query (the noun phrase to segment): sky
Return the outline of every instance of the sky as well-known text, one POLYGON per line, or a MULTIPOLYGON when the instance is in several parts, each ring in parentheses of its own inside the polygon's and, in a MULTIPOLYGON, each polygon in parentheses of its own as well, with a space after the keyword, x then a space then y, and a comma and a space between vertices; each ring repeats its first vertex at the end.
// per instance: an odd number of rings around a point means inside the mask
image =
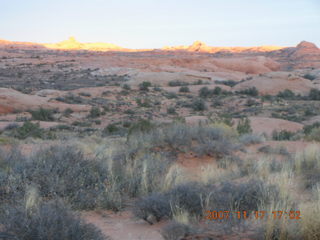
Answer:
POLYGON ((164 46, 189 45, 198 40, 205 42, 208 46, 256 46, 263 45, 294 46, 303 40, 313 42, 320 48, 320 0, 0 0, 0 39, 45 43, 52 43, 61 41, 73 36, 80 42, 104 42, 116 44, 123 47, 134 48, 160 48, 164 46))

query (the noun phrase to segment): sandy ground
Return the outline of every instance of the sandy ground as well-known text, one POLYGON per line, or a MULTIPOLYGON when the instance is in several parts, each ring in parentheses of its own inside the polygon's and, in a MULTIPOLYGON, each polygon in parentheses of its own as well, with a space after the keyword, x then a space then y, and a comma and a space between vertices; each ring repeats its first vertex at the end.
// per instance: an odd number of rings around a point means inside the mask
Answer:
POLYGON ((86 212, 82 214, 84 219, 88 222, 93 224, 101 230, 106 236, 110 236, 114 240, 163 240, 163 239, 159 231, 166 222, 162 222, 152 225, 151 225, 142 220, 135 219, 129 211, 125 211, 117 214, 109 211, 104 211, 102 212, 86 212))

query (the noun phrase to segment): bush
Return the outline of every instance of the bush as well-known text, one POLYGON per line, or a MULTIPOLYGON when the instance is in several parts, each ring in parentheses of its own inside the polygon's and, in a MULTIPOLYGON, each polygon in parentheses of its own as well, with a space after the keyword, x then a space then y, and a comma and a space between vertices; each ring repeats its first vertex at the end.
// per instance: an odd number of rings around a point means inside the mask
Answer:
POLYGON ((116 135, 120 133, 121 129, 115 124, 109 124, 103 129, 102 134, 105 136, 112 135, 116 135))
POLYGON ((184 237, 188 236, 191 232, 190 228, 187 225, 183 224, 173 221, 174 222, 170 222, 161 229, 161 233, 162 237, 166 240, 171 240, 184 239, 184 237))
POLYGON ((231 182, 224 182, 219 186, 215 186, 211 187, 211 190, 208 190, 207 205, 207 209, 222 209, 226 211, 252 211, 258 211, 259 207, 277 198, 278 194, 278 190, 273 186, 266 186, 262 181, 255 179, 250 180, 239 184, 231 182))
POLYGON ((8 199, 14 194, 20 195, 24 194, 26 185, 33 185, 38 186, 40 196, 46 199, 51 199, 57 197, 67 200, 74 208, 81 209, 92 209, 98 207, 106 195, 105 186, 105 182, 107 178, 107 172, 106 168, 101 162, 91 159, 85 158, 81 151, 72 146, 62 146, 56 145, 37 152, 28 159, 21 157, 21 154, 12 153, 7 156, 4 161, 8 170, 2 182, 0 180, 0 190, 6 186, 7 191, 3 196, 4 200, 8 199))
POLYGON ((214 82, 217 84, 221 84, 232 87, 238 84, 238 82, 233 80, 218 80, 214 82))
POLYGON ((311 146, 306 148, 303 152, 297 154, 294 161, 294 169, 302 178, 305 187, 307 188, 311 188, 317 185, 320 181, 320 177, 319 173, 320 169, 320 153, 319 149, 314 146, 311 146))
POLYGON ((316 101, 320 100, 320 90, 316 89, 311 89, 309 93, 309 99, 312 100, 318 100, 316 101))
POLYGON ((289 131, 285 130, 281 130, 280 132, 277 131, 273 131, 272 134, 272 139, 278 141, 291 140, 292 138, 295 134, 289 131))
POLYGON ((189 85, 189 83, 178 80, 171 80, 173 81, 169 81, 168 85, 172 87, 177 86, 185 86, 189 85))
POLYGON ((194 111, 203 111, 207 109, 206 105, 204 100, 200 99, 197 99, 193 101, 191 106, 194 111))
POLYGON ((246 145, 262 143, 263 142, 263 138, 262 137, 258 135, 249 134, 245 134, 241 136, 240 139, 239 139, 242 144, 246 145))
POLYGON ((308 125, 304 126, 303 130, 306 135, 310 134, 314 128, 319 128, 320 126, 320 122, 316 122, 311 125, 308 125))
POLYGON ((251 133, 252 131, 250 123, 250 120, 247 118, 245 118, 240 120, 237 126, 237 130, 240 135, 245 134, 251 133))
POLYGON ((92 107, 88 116, 88 117, 92 118, 96 118, 101 116, 102 114, 100 108, 96 107, 92 107))
POLYGON ((144 220, 151 224, 152 224, 159 221, 164 218, 168 218, 170 216, 171 212, 170 204, 168 200, 165 195, 158 193, 154 193, 149 196, 143 198, 136 201, 135 206, 133 212, 135 216, 144 220))
POLYGON ((180 87, 179 92, 181 92, 185 93, 190 92, 190 91, 189 87, 185 86, 181 86, 183 87, 180 87))
POLYGON ((70 108, 68 108, 64 110, 63 114, 65 117, 69 117, 74 111, 70 108))
POLYGON ((3 228, 2 232, 13 237, 7 239, 36 240, 57 240, 66 239, 71 240, 88 239, 97 240, 108 239, 97 229, 93 225, 85 223, 79 216, 73 213, 60 202, 54 201, 56 202, 41 203, 37 206, 35 206, 31 209, 27 208, 24 206, 7 206, 4 213, 0 218, 0 222, 3 228))
POLYGON ((130 85, 126 84, 125 84, 121 87, 125 90, 131 90, 131 89, 130 85))
POLYGON ((257 211, 261 205, 262 206, 277 198, 279 193, 277 188, 273 186, 265 186, 261 180, 252 179, 242 183, 224 182, 218 185, 206 185, 195 183, 188 183, 181 185, 179 185, 168 191, 163 193, 157 193, 143 198, 136 202, 134 210, 134 215, 149 222, 152 218, 152 223, 159 221, 164 218, 174 217, 175 211, 186 211, 191 216, 198 217, 202 217, 205 210, 210 209, 223 209, 223 211, 257 211))
POLYGON ((46 121, 54 121, 53 112, 54 114, 53 110, 49 109, 39 108, 38 110, 30 111, 33 120, 46 121))
POLYGON ((315 141, 320 142, 320 127, 316 128, 313 128, 309 135, 305 138, 310 141, 315 141))
POLYGON ((167 109, 167 113, 170 114, 176 114, 176 111, 175 107, 168 107, 167 109))
POLYGON ((287 89, 283 91, 278 93, 277 97, 289 100, 295 99, 296 96, 295 95, 291 90, 287 89))
POLYGON ((14 137, 20 139, 25 139, 29 137, 36 138, 44 138, 45 134, 44 130, 40 128, 40 127, 39 123, 33 123, 29 121, 25 122, 24 123, 21 127, 19 127, 14 129, 13 134, 14 137))
POLYGON ((145 81, 139 84, 139 89, 142 91, 149 91, 149 87, 151 87, 151 83, 147 81, 145 81))
POLYGON ((251 96, 258 96, 259 93, 257 89, 255 88, 257 87, 250 87, 252 88, 245 89, 237 92, 237 93, 251 96))
POLYGON ((304 78, 312 81, 316 79, 316 76, 312 75, 308 73, 308 74, 303 75, 304 78))

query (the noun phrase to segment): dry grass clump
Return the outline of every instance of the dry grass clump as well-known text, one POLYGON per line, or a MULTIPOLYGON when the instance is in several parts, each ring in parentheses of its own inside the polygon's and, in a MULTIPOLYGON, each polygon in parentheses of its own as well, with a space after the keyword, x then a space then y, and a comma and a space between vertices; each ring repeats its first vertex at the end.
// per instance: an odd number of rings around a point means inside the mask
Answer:
POLYGON ((315 146, 311 146, 307 148, 302 152, 297 154, 294 160, 294 171, 300 176, 301 176, 305 187, 310 188, 314 186, 318 183, 320 182, 320 150, 315 146))

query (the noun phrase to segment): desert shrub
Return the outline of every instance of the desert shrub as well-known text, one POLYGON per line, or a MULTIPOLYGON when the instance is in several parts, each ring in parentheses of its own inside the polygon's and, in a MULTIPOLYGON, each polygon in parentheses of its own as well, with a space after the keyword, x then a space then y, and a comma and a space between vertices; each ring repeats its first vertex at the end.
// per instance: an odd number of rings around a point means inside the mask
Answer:
POLYGON ((320 100, 320 90, 316 89, 311 89, 309 93, 309 96, 308 96, 310 100, 320 100))
POLYGON ((38 186, 40 196, 47 199, 59 197, 68 201, 74 208, 81 209, 91 209, 99 206, 99 202, 106 195, 104 182, 107 178, 107 174, 106 167, 101 162, 91 159, 87 159, 76 147, 57 145, 39 151, 30 157, 26 159, 19 154, 12 153, 7 155, 5 162, 10 162, 10 165, 7 164, 8 171, 2 183, 8 187, 5 195, 3 195, 4 199, 9 198, 13 193, 17 194, 24 193, 26 185, 33 185, 38 186))
POLYGON ((316 79, 316 76, 313 75, 308 73, 308 74, 303 75, 304 78, 312 81, 316 79))
POLYGON ((85 99, 84 99, 79 96, 77 96, 71 93, 68 93, 68 94, 62 97, 57 97, 56 100, 62 102, 64 102, 70 104, 82 104, 86 102, 85 99))
POLYGON ((167 109, 167 113, 170 114, 176 114, 176 108, 171 106, 172 107, 168 107, 167 109))
POLYGON ((277 187, 266 185, 261 181, 254 179, 242 183, 224 182, 218 185, 207 185, 196 183, 189 183, 178 185, 164 193, 157 193, 141 199, 137 201, 134 207, 134 215, 149 222, 152 218, 153 221, 159 221, 164 218, 173 218, 176 210, 185 211, 190 215, 197 218, 203 216, 205 210, 210 209, 222 209, 225 211, 257 211, 260 206, 267 204, 277 198, 279 193, 277 187))
POLYGON ((82 92, 78 94, 81 96, 87 97, 91 97, 91 94, 87 92, 82 92))
POLYGON ((42 128, 41 130, 39 123, 33 123, 29 121, 25 122, 24 123, 21 127, 15 128, 12 134, 15 138, 21 139, 25 139, 29 137, 36 138, 44 138, 45 134, 45 132, 42 128))
POLYGON ((166 98, 170 99, 174 99, 178 97, 178 95, 174 92, 168 92, 164 94, 166 98))
POLYGON ((277 97, 289 100, 295 99, 296 96, 295 95, 291 90, 287 89, 283 91, 278 93, 277 97))
POLYGON ((54 121, 54 119, 53 115, 54 111, 52 109, 48 109, 40 108, 37 110, 33 110, 33 111, 31 110, 30 112, 32 116, 33 121, 34 120, 45 121, 54 121))
POLYGON ((191 127, 184 124, 175 123, 171 125, 152 129, 150 132, 132 135, 128 140, 127 145, 132 146, 141 147, 151 149, 157 148, 183 152, 188 151, 193 151, 201 155, 210 155, 219 157, 230 154, 234 150, 238 148, 238 147, 234 140, 233 136, 229 135, 225 129, 217 127, 203 126, 195 126, 191 127))
POLYGON ((152 219, 159 221, 164 218, 168 218, 173 217, 174 211, 179 210, 184 210, 194 215, 202 216, 202 207, 203 205, 202 194, 204 194, 205 190, 204 186, 194 183, 186 183, 188 184, 179 185, 168 191, 163 193, 154 193, 137 201, 133 211, 136 216, 145 220, 148 222, 152 219))
POLYGON ((185 86, 181 86, 183 87, 180 87, 179 92, 184 92, 182 93, 190 92, 190 91, 189 87, 185 86))
POLYGON ((171 80, 173 81, 169 81, 168 85, 172 87, 177 86, 185 86, 189 85, 189 83, 178 80, 171 80))
POLYGON ((160 233, 165 240, 173 240, 182 239, 191 233, 190 227, 184 224, 176 222, 177 221, 171 221, 162 228, 160 233))
POLYGON ((313 128, 306 138, 307 140, 311 141, 315 141, 320 142, 320 127, 316 128, 313 128))
POLYGON ((251 96, 258 96, 259 94, 259 93, 256 87, 250 87, 252 88, 248 88, 243 90, 238 91, 237 93, 251 96))
POLYGON ((239 139, 242 144, 246 145, 262 143, 264 139, 263 138, 263 137, 259 135, 249 134, 245 134, 241 136, 240 139, 239 139))
POLYGON ((292 138, 295 134, 292 132, 285 130, 280 130, 282 131, 277 132, 279 131, 273 131, 272 134, 272 139, 278 141, 291 140, 292 138))
POLYGON ((117 124, 112 123, 110 124, 109 124, 104 128, 102 132, 102 136, 118 135, 123 136, 126 134, 127 130, 124 128, 117 125, 117 124))
POLYGON ((151 83, 147 81, 145 81, 139 84, 139 89, 142 91, 149 91, 149 87, 151 87, 151 83))
POLYGON ((207 107, 205 101, 201 99, 196 99, 192 102, 191 106, 194 111, 203 111, 207 109, 207 107))
POLYGON ((206 201, 206 209, 214 209, 233 210, 242 211, 244 210, 249 211, 253 211, 258 210, 261 205, 265 205, 278 197, 278 189, 274 186, 269 186, 265 185, 262 181, 256 179, 252 179, 245 182, 239 184, 231 182, 225 182, 218 186, 213 186, 210 193, 209 192, 206 201))
POLYGON ((177 209, 180 210, 184 210, 188 212, 189 214, 197 216, 201 216, 202 214, 203 201, 206 190, 205 186, 202 185, 197 183, 188 183, 180 185, 179 185, 170 190, 166 193, 167 198, 169 201, 171 207, 171 211, 173 212, 177 209))
POLYGON ((136 98, 136 102, 139 107, 143 107, 147 108, 151 107, 152 104, 149 98, 146 98, 142 99, 138 98, 137 100, 136 98))
POLYGON ((88 117, 92 118, 96 118, 101 116, 102 115, 101 111, 99 107, 92 107, 88 116, 88 117))
POLYGON ((199 91, 199 97, 206 98, 210 96, 211 94, 211 92, 208 87, 202 87, 199 91))
POLYGON ((13 130, 19 128, 19 124, 15 123, 11 123, 7 125, 4 130, 7 131, 13 130))
POLYGON ((171 212, 170 204, 166 196, 160 193, 154 193, 150 195, 136 201, 135 206, 133 212, 135 216, 144 220, 152 224, 159 221, 164 218, 168 218, 170 216, 171 212))
POLYGON ((320 122, 316 122, 311 125, 305 125, 303 129, 304 133, 305 134, 307 135, 311 133, 314 128, 319 128, 320 126, 320 122))
POLYGON ((240 121, 239 121, 237 126, 237 130, 240 135, 244 134, 248 134, 252 132, 251 126, 250 124, 250 120, 247 118, 242 118, 244 119, 240 119, 240 121))
POLYGON ((233 80, 216 80, 215 83, 217 84, 221 84, 232 87, 238 84, 238 82, 233 80))
POLYGON ((208 87, 202 87, 199 91, 199 97, 203 98, 207 98, 212 97, 216 95, 219 95, 223 93, 222 89, 220 87, 216 87, 213 89, 208 89, 208 87))
POLYGON ((97 240, 108 239, 97 229, 93 225, 85 223, 78 215, 72 212, 59 201, 55 201, 53 202, 41 203, 38 205, 31 208, 22 205, 14 206, 7 206, 3 214, 0 218, 0 222, 2 226, 2 232, 13 238, 8 238, 6 239, 37 240, 41 240, 45 239, 50 240, 57 240, 66 239, 70 240, 87 239, 97 240))
POLYGON ((160 92, 162 90, 161 87, 157 86, 156 86, 152 89, 155 91, 160 92))
POLYGON ((65 117, 69 117, 74 111, 70 108, 68 108, 64 110, 63 114, 65 117))
POLYGON ((122 88, 125 90, 131 90, 131 88, 129 84, 123 84, 122 88))
POLYGON ((128 132, 128 136, 129 136, 135 133, 140 132, 140 133, 142 132, 146 133, 152 130, 155 126, 153 123, 148 120, 144 119, 140 119, 140 120, 136 122, 131 125, 128 132))
POLYGON ((301 176, 302 176, 303 183, 306 188, 310 188, 313 187, 320 182, 320 173, 319 175, 320 167, 320 153, 319 149, 314 146, 307 147, 304 151, 297 154, 294 161, 294 171, 301 176))

